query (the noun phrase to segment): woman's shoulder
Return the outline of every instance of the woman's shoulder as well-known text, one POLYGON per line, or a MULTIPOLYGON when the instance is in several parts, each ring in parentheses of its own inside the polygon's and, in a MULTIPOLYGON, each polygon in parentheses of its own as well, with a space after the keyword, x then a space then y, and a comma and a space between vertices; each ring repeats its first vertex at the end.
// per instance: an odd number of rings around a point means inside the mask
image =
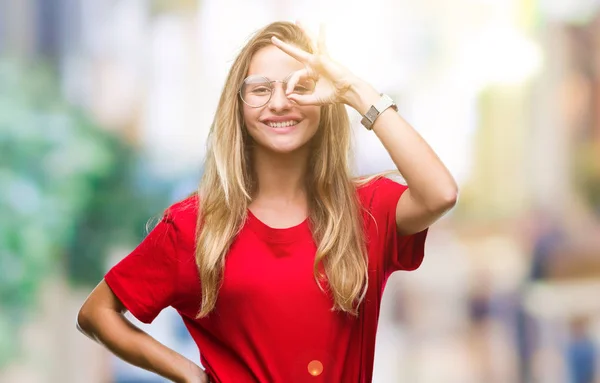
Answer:
POLYGON ((185 242, 193 241, 195 236, 196 230, 199 200, 196 192, 174 203, 166 209, 163 215, 163 219, 172 225, 177 230, 179 238, 185 242))
POLYGON ((198 212, 198 205, 199 201, 197 192, 194 192, 183 199, 176 202, 171 205, 167 208, 165 212, 165 216, 169 218, 174 220, 178 220, 183 218, 196 217, 198 212))
POLYGON ((357 192, 362 199, 372 196, 376 191, 388 189, 407 188, 404 181, 397 171, 389 171, 366 176, 360 176, 353 179, 357 192))

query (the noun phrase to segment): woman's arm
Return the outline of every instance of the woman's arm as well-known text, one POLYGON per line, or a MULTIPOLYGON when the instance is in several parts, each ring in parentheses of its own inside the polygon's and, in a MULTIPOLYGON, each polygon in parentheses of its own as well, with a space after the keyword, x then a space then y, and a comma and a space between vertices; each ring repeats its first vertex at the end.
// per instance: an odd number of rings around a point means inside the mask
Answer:
MULTIPOLYGON (((433 150, 414 128, 397 113, 389 108, 380 115, 375 121, 372 128, 388 152, 400 172, 405 179, 409 189, 400 197, 396 209, 396 222, 398 231, 402 234, 410 234, 422 231, 433 223, 455 205, 458 195, 458 187, 451 174, 433 150)), ((371 85, 354 76, 347 96, 349 105, 364 115, 371 106, 379 100, 380 95, 371 85)))
MULTIPOLYGON (((404 235, 412 234, 423 230, 428 227, 455 205, 458 194, 457 184, 448 170, 424 139, 397 113, 386 110, 375 120, 372 129, 381 141, 409 186, 409 190, 403 193, 396 206, 396 224, 398 232, 404 235)), ((309 53, 297 47, 273 37, 272 42, 283 51, 304 64, 304 68, 293 73, 288 82, 286 92, 289 99, 302 105, 324 105, 334 103, 343 103, 352 107, 363 115, 381 98, 380 94, 370 85, 330 58, 327 52, 323 30, 321 29, 318 40, 313 42, 314 53, 309 53), (312 94, 297 94, 293 92, 297 83, 302 78, 311 78, 317 80, 317 84, 312 94)))
POLYGON ((114 354, 125 361, 140 368, 153 372, 174 382, 187 383, 208 383, 208 377, 200 367, 180 354, 162 344, 127 320, 124 315, 126 309, 103 279, 89 296, 78 313, 77 322, 78 329, 93 340, 103 345, 114 354))

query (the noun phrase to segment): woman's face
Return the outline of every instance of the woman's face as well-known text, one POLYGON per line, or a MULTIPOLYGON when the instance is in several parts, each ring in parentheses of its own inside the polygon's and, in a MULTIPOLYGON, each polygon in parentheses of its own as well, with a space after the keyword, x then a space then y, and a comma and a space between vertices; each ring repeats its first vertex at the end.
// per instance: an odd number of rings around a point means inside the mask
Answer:
MULTIPOLYGON (((279 153, 289 153, 304 147, 316 133, 319 126, 320 106, 301 106, 289 100, 285 94, 285 84, 274 81, 270 100, 264 106, 253 107, 243 102, 243 118, 248 132, 260 148, 279 153)), ((247 76, 256 79, 261 76, 271 80, 283 81, 294 71, 303 69, 303 64, 288 55, 272 44, 257 51, 252 57, 247 76)), ((242 92, 246 99, 254 98, 260 100, 268 89, 262 88, 257 85, 255 88, 243 87, 242 92)), ((254 81, 251 86, 260 83, 260 81, 254 81)))

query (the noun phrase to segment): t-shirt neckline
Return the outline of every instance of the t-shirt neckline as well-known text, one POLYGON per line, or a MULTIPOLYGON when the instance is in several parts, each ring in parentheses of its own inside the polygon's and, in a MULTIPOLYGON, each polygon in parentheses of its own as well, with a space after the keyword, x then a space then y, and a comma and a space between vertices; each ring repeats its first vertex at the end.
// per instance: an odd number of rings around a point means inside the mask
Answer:
POLYGON ((313 237, 310 230, 308 217, 298 224, 297 225, 285 228, 274 228, 264 223, 251 212, 248 208, 247 213, 248 216, 247 223, 252 230, 262 239, 268 242, 277 243, 285 243, 298 241, 313 237))

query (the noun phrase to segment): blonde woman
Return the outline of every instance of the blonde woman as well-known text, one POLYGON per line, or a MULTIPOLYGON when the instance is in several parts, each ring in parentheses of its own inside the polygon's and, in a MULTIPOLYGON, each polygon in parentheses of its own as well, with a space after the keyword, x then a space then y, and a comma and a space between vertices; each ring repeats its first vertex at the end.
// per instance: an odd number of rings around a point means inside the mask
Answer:
POLYGON ((156 226, 134 251, 111 269, 85 302, 77 318, 80 329, 125 361, 177 382, 211 382, 234 383, 257 382, 371 382, 377 324, 382 293, 388 276, 396 270, 415 270, 422 262, 427 228, 456 204, 457 186, 450 173, 419 134, 395 112, 393 101, 328 57, 322 33, 314 44, 301 27, 292 23, 276 22, 258 31, 243 48, 231 67, 210 132, 205 171, 196 194, 170 207, 156 226), (356 179, 349 172, 350 123, 344 105, 351 106, 365 116, 362 123, 380 139, 407 182, 408 187, 381 176, 356 179), (132 325, 122 314, 128 309, 137 319, 148 324, 168 305, 179 312, 200 351, 203 369, 132 325))

